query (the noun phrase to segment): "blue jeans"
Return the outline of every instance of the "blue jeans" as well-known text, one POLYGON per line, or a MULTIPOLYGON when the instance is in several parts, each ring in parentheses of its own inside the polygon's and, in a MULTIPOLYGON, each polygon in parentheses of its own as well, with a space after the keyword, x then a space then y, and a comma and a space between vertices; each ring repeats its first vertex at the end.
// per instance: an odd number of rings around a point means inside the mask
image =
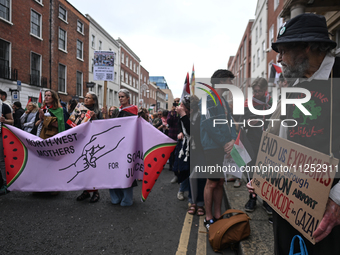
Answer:
POLYGON ((119 204, 122 206, 131 206, 133 203, 133 187, 129 187, 131 188, 117 189, 111 189, 109 190, 111 198, 111 202, 114 204, 119 204))

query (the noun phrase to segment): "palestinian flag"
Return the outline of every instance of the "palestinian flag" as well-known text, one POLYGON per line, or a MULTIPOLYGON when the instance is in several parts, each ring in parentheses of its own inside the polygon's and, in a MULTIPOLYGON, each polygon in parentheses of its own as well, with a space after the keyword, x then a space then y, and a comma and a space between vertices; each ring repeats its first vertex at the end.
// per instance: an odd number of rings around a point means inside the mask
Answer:
POLYGON ((40 90, 38 101, 38 108, 41 108, 43 102, 42 97, 42 90, 40 90))
POLYGON ((187 73, 187 74, 184 85, 182 95, 180 101, 181 103, 186 95, 190 95, 190 84, 189 77, 189 73, 187 73))
POLYGON ((234 146, 231 152, 231 155, 235 162, 239 167, 243 166, 250 162, 254 157, 254 153, 251 145, 249 141, 246 136, 245 132, 241 128, 238 135, 238 136, 234 144, 234 146))
POLYGON ((25 111, 27 110, 28 106, 28 105, 32 100, 32 98, 29 98, 28 102, 26 106, 25 111))

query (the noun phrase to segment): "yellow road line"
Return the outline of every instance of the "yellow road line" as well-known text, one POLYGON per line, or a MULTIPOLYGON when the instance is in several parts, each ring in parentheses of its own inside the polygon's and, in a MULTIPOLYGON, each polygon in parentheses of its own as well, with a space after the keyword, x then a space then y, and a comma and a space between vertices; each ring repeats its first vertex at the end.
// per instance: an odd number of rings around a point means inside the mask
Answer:
POLYGON ((206 253, 206 252, 207 234, 206 229, 204 225, 204 217, 199 217, 199 221, 198 236, 197 240, 196 255, 205 255, 206 253))
POLYGON ((183 225, 179 243, 176 255, 186 255, 187 253, 187 249, 189 241, 190 233, 193 219, 193 215, 186 213, 186 216, 183 225))

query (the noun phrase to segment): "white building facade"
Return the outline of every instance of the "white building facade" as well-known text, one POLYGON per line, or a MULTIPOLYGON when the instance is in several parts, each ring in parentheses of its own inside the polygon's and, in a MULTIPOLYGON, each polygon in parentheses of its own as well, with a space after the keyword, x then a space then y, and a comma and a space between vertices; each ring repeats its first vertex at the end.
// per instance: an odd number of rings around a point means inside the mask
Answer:
POLYGON ((94 51, 100 51, 98 50, 108 51, 112 51, 116 53, 116 57, 114 61, 114 81, 107 81, 106 101, 107 109, 111 106, 119 106, 118 93, 119 88, 120 90, 120 51, 118 42, 93 19, 90 15, 86 14, 87 19, 90 21, 89 36, 89 81, 95 83, 94 87, 89 89, 94 92, 95 92, 98 97, 99 105, 100 108, 104 106, 104 94, 105 96, 104 87, 104 81, 93 81, 94 55, 94 51))

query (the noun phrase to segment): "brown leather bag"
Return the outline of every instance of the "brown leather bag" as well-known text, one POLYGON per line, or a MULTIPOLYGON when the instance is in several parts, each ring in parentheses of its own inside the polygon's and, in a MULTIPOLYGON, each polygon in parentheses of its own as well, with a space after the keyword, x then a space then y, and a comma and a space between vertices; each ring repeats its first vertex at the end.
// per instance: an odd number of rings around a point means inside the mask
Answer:
POLYGON ((247 214, 242 211, 233 209, 229 209, 222 214, 219 220, 214 223, 210 225, 209 232, 209 240, 210 244, 215 252, 220 252, 220 251, 229 247, 244 239, 250 235, 250 226, 249 221, 250 219, 247 214), (228 218, 223 218, 226 214, 231 214, 234 213, 236 214, 228 218))

